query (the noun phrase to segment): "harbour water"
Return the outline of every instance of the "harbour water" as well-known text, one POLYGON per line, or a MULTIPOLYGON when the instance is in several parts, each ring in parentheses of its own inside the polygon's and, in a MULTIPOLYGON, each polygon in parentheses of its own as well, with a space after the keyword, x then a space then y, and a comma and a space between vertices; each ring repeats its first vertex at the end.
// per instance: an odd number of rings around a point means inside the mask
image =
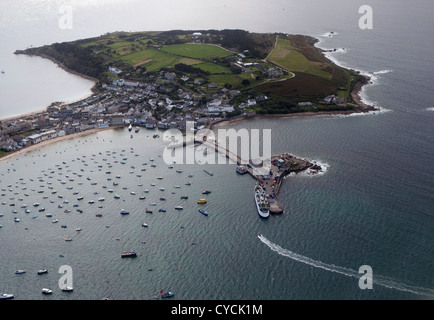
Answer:
MULTIPOLYGON (((236 165, 175 165, 171 170, 160 156, 164 150, 160 139, 152 139, 152 132, 143 129, 131 139, 127 130, 111 130, 51 145, 23 156, 0 162, 1 197, 0 238, 0 291, 13 293, 21 299, 155 299, 161 290, 176 292, 175 299, 432 299, 434 287, 434 211, 434 147, 432 73, 432 4, 417 0, 410 6, 404 1, 384 1, 374 6, 375 29, 362 31, 358 27, 358 9, 363 3, 355 1, 331 1, 327 4, 279 1, 268 2, 266 8, 258 1, 249 2, 249 6, 227 2, 195 4, 194 14, 181 10, 174 19, 160 20, 157 13, 169 5, 167 1, 160 1, 160 7, 151 7, 148 19, 126 19, 134 1, 117 11, 118 19, 109 19, 119 4, 115 1, 103 1, 87 8, 76 7, 88 19, 76 19, 76 26, 69 34, 58 30, 36 37, 35 45, 86 37, 116 30, 132 30, 238 28, 261 32, 277 31, 315 35, 321 40, 319 47, 342 48, 331 57, 343 65, 371 74, 373 83, 362 92, 365 99, 383 108, 381 113, 346 117, 332 116, 249 120, 234 125, 235 129, 272 129, 272 154, 288 152, 326 165, 328 171, 317 176, 300 175, 287 177, 281 187, 279 197, 286 212, 265 220, 258 218, 253 197, 254 179, 235 174, 236 165), (65 293, 58 289, 58 268, 70 264, 74 273, 74 293, 65 293), (371 266, 374 273, 374 290, 360 290, 356 274, 362 264, 371 266), (196 202, 204 189, 212 189, 204 206, 209 213, 208 217, 200 214, 196 202), (136 249, 138 258, 121 260, 120 253, 136 249), (89 16, 99 11, 106 13, 97 24, 89 16), (53 296, 43 296, 40 290, 44 287, 53 288, 53 296), (50 269, 46 275, 36 275, 40 268, 50 269), (259 12, 267 12, 273 19, 260 18, 259 12), (112 189, 122 198, 115 200, 108 189, 112 189), (32 205, 36 202, 47 211, 41 212, 32 205), (16 269, 28 270, 25 274, 14 275, 16 269), (125 217, 119 213, 123 208, 131 212, 125 217), (31 213, 25 213, 22 204, 26 204, 31 213), (153 214, 145 214, 145 208, 152 208, 153 214), (76 191, 85 198, 77 201, 76 191), (188 200, 179 199, 184 194, 190 195, 188 200), (258 232, 264 235, 263 241, 256 236, 258 232), (182 204, 184 211, 173 210, 182 204), (217 17, 211 17, 209 6, 217 17), (214 173, 211 178, 204 169, 214 173), (335 13, 336 19, 326 18, 335 13), (304 21, 308 15, 312 23, 304 21), (157 212, 164 207, 168 212, 157 212)), ((23 49, 10 29, 25 34, 23 27, 2 25, 1 36, 9 36, 8 49, 23 49)), ((56 88, 44 91, 35 84, 39 92, 33 96, 43 100, 36 110, 55 100, 66 100, 63 93, 53 98, 47 92, 61 92, 56 88)), ((35 30, 53 30, 44 23, 58 21, 55 13, 35 30)), ((27 84, 38 83, 34 74, 23 70, 27 84)), ((4 100, 2 95, 1 112, 5 115, 12 100, 4 100)), ((7 71, 0 81, 0 90, 10 74, 8 67, 0 66, 7 71)), ((32 109, 32 104, 16 100, 17 105, 32 109)), ((91 87, 88 82, 85 90, 77 89, 79 96, 91 87)), ((42 69, 52 72, 51 61, 42 69)), ((52 13, 60 2, 51 2, 52 13)), ((15 69, 17 58, 9 64, 15 69)), ((27 70, 35 70, 29 62, 27 70)), ((19 86, 14 86, 18 98, 19 86)))

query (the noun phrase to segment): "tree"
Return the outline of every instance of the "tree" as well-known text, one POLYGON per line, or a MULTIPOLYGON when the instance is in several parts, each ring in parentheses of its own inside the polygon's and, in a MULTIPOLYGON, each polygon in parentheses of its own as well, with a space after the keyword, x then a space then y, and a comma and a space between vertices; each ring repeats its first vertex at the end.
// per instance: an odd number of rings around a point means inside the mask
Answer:
POLYGON ((242 81, 242 85, 245 86, 249 86, 250 85, 250 81, 247 79, 243 79, 242 81))

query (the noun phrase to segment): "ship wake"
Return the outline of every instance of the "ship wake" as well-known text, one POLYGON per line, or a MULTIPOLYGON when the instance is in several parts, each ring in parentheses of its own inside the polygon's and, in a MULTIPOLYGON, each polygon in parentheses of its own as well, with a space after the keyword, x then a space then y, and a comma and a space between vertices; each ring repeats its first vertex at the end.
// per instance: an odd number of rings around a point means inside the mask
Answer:
MULTIPOLYGON (((258 238, 272 250, 280 255, 311 266, 317 268, 336 273, 349 277, 360 279, 364 275, 355 270, 318 261, 283 248, 267 239, 262 234, 258 238)), ((429 297, 434 298, 434 290, 417 286, 408 285, 386 276, 378 275, 374 273, 373 278, 373 284, 382 286, 387 288, 429 297)))

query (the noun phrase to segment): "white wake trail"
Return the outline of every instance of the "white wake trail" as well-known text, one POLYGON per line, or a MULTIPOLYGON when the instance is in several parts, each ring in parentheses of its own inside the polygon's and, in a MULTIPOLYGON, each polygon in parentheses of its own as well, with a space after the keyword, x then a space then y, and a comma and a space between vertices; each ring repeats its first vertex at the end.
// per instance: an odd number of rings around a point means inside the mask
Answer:
MULTIPOLYGON (((346 268, 318 261, 283 248, 267 239, 262 234, 257 237, 272 250, 278 253, 279 255, 284 256, 296 261, 304 263, 313 267, 340 274, 345 276, 359 279, 364 274, 360 274, 355 270, 346 268)), ((373 274, 373 283, 388 288, 420 295, 428 296, 434 298, 434 290, 426 288, 404 284, 397 281, 391 278, 379 275, 373 274)))

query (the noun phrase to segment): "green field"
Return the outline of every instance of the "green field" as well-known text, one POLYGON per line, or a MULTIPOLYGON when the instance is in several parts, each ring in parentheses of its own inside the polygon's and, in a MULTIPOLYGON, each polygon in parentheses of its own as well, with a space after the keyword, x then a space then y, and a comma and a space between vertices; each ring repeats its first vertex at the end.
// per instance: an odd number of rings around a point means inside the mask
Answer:
POLYGON ((194 65, 202 62, 201 61, 193 59, 181 57, 166 53, 160 50, 154 49, 147 49, 137 52, 121 57, 122 60, 133 66, 143 65, 147 70, 152 71, 157 70, 163 67, 173 66, 179 63, 183 63, 189 65, 194 65))
POLYGON ((309 60, 298 48, 294 47, 289 39, 284 39, 279 37, 276 46, 271 53, 267 60, 289 71, 296 72, 300 72, 321 77, 327 79, 331 79, 333 75, 328 70, 324 69, 327 68, 327 64, 316 61, 309 60))
POLYGON ((229 74, 232 73, 230 69, 220 65, 213 63, 207 62, 205 62, 194 66, 204 71, 208 72, 212 74, 218 74, 225 73, 229 74))
POLYGON ((233 86, 233 88, 237 88, 242 87, 242 80, 247 79, 253 84, 256 80, 255 80, 251 78, 250 74, 244 73, 242 74, 224 74, 210 75, 208 79, 209 79, 209 82, 214 82, 218 84, 222 87, 226 84, 229 84, 233 86))
POLYGON ((162 50, 168 53, 172 54, 191 58, 196 59, 210 59, 218 57, 223 57, 231 55, 232 53, 219 47, 214 45, 200 44, 180 44, 178 45, 172 45, 163 47, 162 50))

